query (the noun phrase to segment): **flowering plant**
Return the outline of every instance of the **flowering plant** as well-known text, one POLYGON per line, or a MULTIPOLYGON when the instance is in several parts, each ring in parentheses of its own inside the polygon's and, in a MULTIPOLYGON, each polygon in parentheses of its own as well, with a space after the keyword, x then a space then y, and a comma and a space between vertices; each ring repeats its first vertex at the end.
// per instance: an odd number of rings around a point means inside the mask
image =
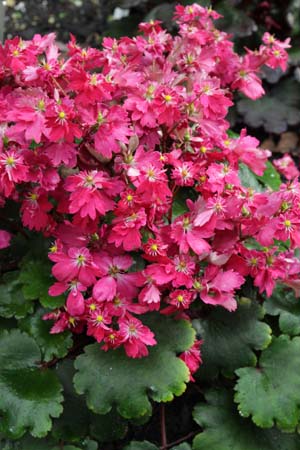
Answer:
MULTIPOLYGON (((298 337, 291 341, 285 336, 271 339, 269 325, 260 321, 265 313, 259 302, 278 290, 299 295, 300 199, 299 171, 291 160, 276 161, 277 172, 268 159, 271 152, 259 148, 259 142, 244 129, 238 134, 231 133, 226 117, 236 89, 254 101, 265 94, 258 73, 262 66, 286 68, 289 39, 282 43, 266 32, 262 44, 256 51, 247 49, 243 56, 237 55, 227 34, 216 30, 214 22, 219 13, 196 4, 188 7, 177 6, 175 14, 179 33, 174 37, 162 29, 158 21, 140 24, 141 35, 134 38, 104 39, 102 50, 80 48, 72 35, 66 57, 60 54, 53 35, 35 36, 30 42, 15 38, 0 46, 0 181, 3 229, 0 233, 0 246, 8 263, 17 244, 22 240, 21 258, 14 257, 15 270, 5 273, 2 283, 2 317, 19 319, 20 330, 5 331, 2 336, 2 358, 8 358, 8 373, 23 372, 28 389, 33 382, 45 386, 40 399, 23 391, 15 378, 10 386, 5 370, 0 377, 4 394, 0 407, 5 419, 1 431, 6 438, 19 438, 29 431, 36 439, 46 435, 51 427, 51 417, 59 417, 62 411, 61 388, 57 376, 65 381, 71 377, 69 362, 76 357, 74 382, 77 393, 86 395, 87 405, 93 412, 107 416, 114 406, 124 419, 150 416, 151 400, 167 401, 185 391, 187 381, 204 376, 206 370, 230 372, 238 369, 237 398, 242 415, 252 415, 257 426, 271 427, 274 419, 281 429, 294 429, 299 418, 285 418, 274 409, 265 414, 253 406, 244 391, 254 375, 251 371, 257 360, 253 349, 273 352, 286 346, 285 356, 299 347, 298 337), (248 330, 236 351, 237 360, 232 366, 222 354, 218 360, 208 353, 214 352, 214 332, 209 329, 207 316, 210 324, 222 324, 225 328, 220 348, 225 346, 226 334, 240 327, 240 319, 248 330), (37 309, 32 316, 34 299, 39 299, 45 310, 37 309), (24 357, 19 362, 13 357, 15 346, 24 357), (50 242, 49 261, 45 260, 45 242, 50 242), (130 387, 131 376, 137 377, 136 386, 130 387), (201 344, 204 364, 199 370, 201 344), (281 183, 278 172, 282 172, 287 181, 281 183), (16 207, 21 223, 15 221, 16 207)), ((102 441, 104 432, 86 431, 79 435, 75 429, 66 439, 59 424, 52 438, 78 442, 88 435, 102 441)), ((270 315, 279 315, 284 308, 267 301, 270 315)), ((299 396, 288 405, 291 411, 300 405, 299 396)), ((200 448, 203 432, 195 443, 195 449, 200 448)), ((292 308, 298 308, 296 299, 292 296, 292 308)), ((198 421, 203 426, 200 410, 198 421)))

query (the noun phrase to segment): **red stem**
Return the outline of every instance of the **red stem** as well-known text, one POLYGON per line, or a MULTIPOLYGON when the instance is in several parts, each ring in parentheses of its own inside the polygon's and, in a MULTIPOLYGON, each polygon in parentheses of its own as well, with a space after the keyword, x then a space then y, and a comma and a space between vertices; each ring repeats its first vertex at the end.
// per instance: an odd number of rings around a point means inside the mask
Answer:
POLYGON ((185 436, 174 441, 168 444, 163 448, 162 446, 161 449, 162 450, 167 450, 169 448, 173 447, 173 446, 178 444, 192 437, 199 432, 197 431, 193 431, 195 432, 191 432, 185 436))
POLYGON ((166 431, 165 414, 165 405, 163 404, 161 404, 160 411, 161 415, 160 413, 161 434, 161 444, 162 442, 161 450, 166 450, 168 447, 166 431))

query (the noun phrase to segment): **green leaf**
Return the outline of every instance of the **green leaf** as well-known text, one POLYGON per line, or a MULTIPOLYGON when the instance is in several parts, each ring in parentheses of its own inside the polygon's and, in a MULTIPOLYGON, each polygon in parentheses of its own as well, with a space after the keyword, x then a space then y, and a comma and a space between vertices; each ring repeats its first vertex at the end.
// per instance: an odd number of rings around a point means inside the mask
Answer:
POLYGON ((178 190, 178 191, 174 197, 173 203, 172 206, 172 218, 173 220, 179 216, 186 213, 189 210, 187 206, 186 201, 188 199, 190 199, 194 201, 198 198, 195 194, 195 191, 190 188, 183 187, 178 190))
POLYGON ((210 312, 208 316, 202 319, 195 320, 193 323, 203 342, 201 349, 203 363, 197 373, 197 378, 208 380, 217 376, 220 371, 226 374, 233 375, 234 370, 242 366, 255 365, 257 360, 256 356, 253 350, 261 350, 267 347, 271 341, 271 328, 260 320, 264 317, 264 310, 257 302, 242 298, 236 311, 232 312, 227 311, 223 308, 217 307, 210 312))
POLYGON ((170 30, 175 27, 174 26, 173 18, 174 12, 174 7, 172 4, 165 2, 160 2, 160 4, 154 7, 146 16, 144 20, 148 22, 152 20, 159 20, 163 22, 165 29, 166 27, 169 31, 170 30))
POLYGON ((28 300, 34 300, 39 299, 40 302, 44 307, 53 309, 64 305, 65 301, 63 296, 52 297, 48 293, 49 287, 53 284, 53 280, 51 277, 51 263, 36 259, 36 260, 25 258, 21 269, 20 280, 24 285, 23 290, 24 297, 28 300))
POLYGON ((54 420, 52 434, 55 439, 71 442, 80 442, 88 433, 89 429, 90 411, 87 409, 84 397, 77 395, 72 384, 72 380, 75 371, 74 369, 73 362, 69 360, 65 360, 58 364, 56 371, 59 378, 64 389, 64 397, 63 412, 58 420, 54 420))
POLYGON ((50 330, 52 326, 51 322, 43 320, 42 317, 45 313, 45 310, 40 309, 32 316, 30 316, 20 321, 20 328, 25 331, 33 337, 43 353, 43 359, 48 362, 54 358, 62 358, 67 355, 68 351, 72 346, 72 334, 68 331, 57 334, 50 334, 50 330))
POLYGON ((238 408, 242 415, 246 417, 251 415, 253 422, 259 426, 266 428, 272 427, 275 423, 280 428, 286 431, 294 430, 299 420, 300 414, 300 341, 300 337, 296 337, 292 339, 285 335, 282 335, 277 338, 274 337, 270 346, 262 352, 259 362, 259 368, 254 368, 250 367, 238 369, 236 372, 239 378, 235 388, 236 390, 235 401, 239 404, 238 408))
MULTIPOLYGON (((72 445, 66 445, 68 446, 63 446, 63 450, 81 450, 80 448, 76 446, 76 447, 72 445)), ((61 450, 62 446, 61 448, 61 444, 60 446, 57 446, 52 449, 53 450, 61 450)))
POLYGON ((258 180, 259 180, 266 186, 271 188, 271 189, 276 191, 279 190, 281 183, 281 179, 279 174, 273 165, 270 161, 266 161, 266 168, 264 172, 263 176, 257 176, 258 180))
POLYGON ((127 423, 116 411, 112 410, 108 414, 102 415, 95 414, 91 414, 90 425, 90 435, 98 441, 101 442, 111 442, 120 439, 124 438, 128 430, 127 423))
POLYGON ((85 400, 83 396, 79 396, 75 391, 71 381, 75 371, 73 366, 73 362, 69 360, 65 360, 58 365, 57 372, 59 378, 64 388, 64 408, 63 413, 58 420, 55 420, 53 425, 52 434, 56 439, 71 442, 81 442, 86 435, 90 435, 94 438, 101 442, 112 441, 123 438, 127 431, 127 422, 113 411, 106 415, 95 415, 87 408, 85 400))
POLYGON ((298 298, 296 298, 292 290, 288 289, 283 286, 278 286, 275 290, 270 298, 266 299, 264 304, 267 314, 274 316, 279 315, 279 325, 280 329, 283 333, 288 334, 292 336, 300 334, 300 302, 298 298))
POLYGON ((7 441, 3 442, 0 440, 0 445, 1 450, 97 450, 98 446, 96 442, 90 439, 86 439, 79 444, 79 446, 68 445, 67 443, 62 444, 62 443, 55 442, 52 438, 38 439, 33 438, 29 436, 26 436, 21 439, 17 441, 7 441))
POLYGON ((217 10, 222 16, 218 21, 218 28, 230 34, 232 34, 236 37, 244 37, 249 36, 253 34, 253 32, 257 30, 257 26, 253 19, 246 13, 248 12, 236 7, 228 6, 228 1, 224 1, 218 2, 217 10))
POLYGON ((81 445, 82 445, 82 450, 98 450, 98 446, 97 442, 91 439, 88 438, 84 440, 81 445))
POLYGON ((194 419, 204 430, 195 437, 193 444, 193 450, 298 450, 300 447, 300 439, 298 435, 289 435, 281 432, 275 429, 269 430, 263 430, 257 427, 248 419, 242 418, 238 413, 232 399, 231 393, 225 390, 219 391, 213 390, 208 392, 205 396, 207 404, 199 403, 194 410, 194 419))
POLYGON ((243 99, 237 102, 237 107, 238 111, 243 117, 246 124, 255 128, 263 126, 267 132, 280 134, 287 130, 288 125, 294 126, 300 123, 300 94, 299 83, 291 78, 288 78, 276 84, 276 85, 267 96, 264 97, 255 101, 247 99, 243 99))
POLYGON ((33 312, 33 305, 30 299, 25 299, 25 298, 22 292, 22 286, 19 279, 19 271, 14 271, 5 273, 2 278, 2 282, 0 285, 0 316, 7 318, 13 318, 19 319, 25 317, 29 313, 33 312))
POLYGON ((241 135, 237 133, 230 129, 228 131, 227 129, 227 134, 229 138, 234 139, 238 139, 240 136, 241 135))
MULTIPOLYGON (((53 450, 55 444, 56 443, 48 439, 35 439, 30 436, 26 435, 28 436, 25 436, 21 439, 17 441, 13 442, 11 441, 7 441, 7 450, 53 450)), ((4 450, 6 450, 6 447, 4 447, 4 450)), ((0 447, 1 449, 2 450, 2 447, 0 447)))
POLYGON ((247 188, 250 188, 257 192, 261 192, 263 191, 263 187, 262 186, 259 182, 256 175, 249 169, 247 165, 240 163, 239 166, 239 177, 243 186, 247 188))
POLYGON ((159 450, 159 448, 153 444, 147 441, 132 441, 132 442, 124 447, 123 450, 159 450))
POLYGON ((187 443, 183 443, 177 446, 171 448, 173 449, 170 450, 191 450, 191 446, 187 443))
POLYGON ((16 438, 22 436, 28 429, 34 437, 43 437, 51 428, 51 417, 59 417, 62 411, 61 403, 63 399, 61 392, 61 386, 54 372, 47 369, 39 369, 38 364, 41 359, 40 351, 34 340, 28 335, 17 330, 12 330, 9 332, 5 331, 0 336, 0 410, 3 416, 0 426, 0 432, 5 433, 8 437, 12 437, 16 438))
POLYGON ((152 315, 141 319, 154 331, 158 344, 149 349, 149 356, 141 359, 133 359, 126 356, 123 349, 112 350, 107 352, 100 350, 99 344, 93 344, 86 347, 84 354, 79 356, 75 362, 75 366, 78 371, 74 378, 75 388, 79 394, 86 394, 88 407, 93 411, 102 414, 108 413, 114 404, 119 414, 126 418, 133 418, 146 415, 151 412, 150 398, 158 402, 172 401, 174 395, 180 396, 184 391, 189 378, 187 367, 176 355, 188 349, 193 344, 195 333, 190 324, 183 320, 176 320, 153 313, 152 315))
POLYGON ((77 394, 75 391, 71 381, 75 373, 73 362, 69 360, 65 360, 57 366, 57 374, 64 388, 64 410, 60 418, 54 421, 52 435, 58 440, 73 442, 81 442, 84 437, 89 434, 100 442, 112 441, 123 438, 127 431, 127 422, 118 415, 115 411, 111 411, 109 414, 103 415, 94 414, 87 408, 84 397, 77 394))

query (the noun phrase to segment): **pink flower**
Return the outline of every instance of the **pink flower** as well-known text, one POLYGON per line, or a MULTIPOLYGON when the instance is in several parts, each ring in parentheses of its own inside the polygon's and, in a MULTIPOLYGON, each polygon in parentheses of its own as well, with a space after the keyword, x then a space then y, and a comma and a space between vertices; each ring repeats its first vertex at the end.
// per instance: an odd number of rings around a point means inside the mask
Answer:
POLYGON ((51 334, 55 334, 60 333, 68 329, 75 333, 80 333, 83 331, 84 323, 80 321, 77 317, 72 316, 66 312, 62 311, 55 311, 46 314, 43 316, 43 320, 54 320, 55 322, 50 331, 51 334))
POLYGON ((16 184, 27 180, 28 168, 24 163, 23 155, 14 150, 10 150, 1 154, 0 155, 0 179, 1 185, 0 189, 6 197, 9 197, 15 188, 16 184))
POLYGON ((106 158, 111 158, 113 153, 119 153, 121 149, 118 141, 124 143, 128 143, 128 137, 132 134, 129 128, 129 123, 126 111, 121 106, 113 106, 109 111, 98 111, 96 126, 97 126, 97 130, 94 136, 95 148, 97 152, 98 152, 106 158))
POLYGON ((193 276, 195 269, 195 264, 194 260, 191 256, 187 255, 176 255, 173 260, 167 261, 161 264, 150 264, 145 270, 146 277, 150 276, 159 286, 172 282, 172 285, 175 287, 185 286, 187 288, 191 288, 193 284, 193 276))
POLYGON ((16 90, 10 98, 12 103, 12 107, 7 116, 7 120, 10 121, 17 122, 14 126, 10 128, 9 133, 12 137, 14 133, 21 133, 27 141, 33 140, 38 143, 42 140, 40 139, 47 134, 46 121, 45 113, 49 103, 49 98, 41 88, 33 88, 33 89, 23 90, 16 90))
POLYGON ((281 158, 277 159, 273 161, 273 163, 279 173, 283 174, 287 180, 291 180, 299 177, 300 173, 293 160, 290 155, 287 153, 281 158))
POLYGON ((129 315, 125 318, 120 320, 119 324, 120 332, 120 339, 124 346, 127 355, 134 358, 139 358, 148 355, 148 351, 147 346, 152 346, 156 344, 156 339, 155 341, 154 335, 149 328, 142 324, 142 322, 132 316, 129 315))
POLYGON ((144 127, 155 128, 157 125, 157 118, 158 114, 156 108, 155 94, 156 86, 153 84, 149 84, 147 86, 143 85, 139 86, 139 90, 134 93, 133 95, 126 99, 124 106, 127 110, 132 112, 132 119, 140 122, 141 126, 144 127))
POLYGON ((135 250, 141 248, 141 238, 140 229, 146 224, 147 216, 144 209, 141 209, 137 211, 132 213, 126 217, 118 217, 112 221, 113 225, 112 230, 108 238, 108 243, 114 243, 117 248, 122 245, 123 249, 127 251, 135 250))
POLYGON ((102 252, 94 256, 95 262, 100 273, 101 277, 93 287, 93 297, 99 301, 110 301, 114 299, 118 293, 126 299, 131 299, 135 297, 137 293, 137 287, 143 282, 143 278, 140 273, 130 272, 132 273, 127 273, 128 269, 132 266, 133 262, 132 257, 128 255, 114 256, 114 257, 102 252))
POLYGON ((51 225, 49 213, 54 206, 49 202, 47 193, 43 189, 39 188, 35 188, 30 192, 28 192, 22 204, 21 209, 22 219, 23 225, 28 227, 30 229, 34 229, 38 231, 45 229, 51 225))
POLYGON ((186 290, 182 289, 178 289, 176 290, 171 292, 171 293, 167 302, 171 305, 165 308, 161 311, 164 314, 171 314, 175 312, 182 311, 188 309, 191 303, 195 297, 194 293, 191 291, 186 290))
POLYGON ((67 166, 71 168, 75 166, 76 162, 76 153, 77 151, 75 146, 71 144, 66 142, 60 141, 61 142, 52 143, 45 147, 44 151, 47 156, 52 163, 54 167, 58 167, 62 163, 67 166))
POLYGON ((201 227, 194 226, 190 216, 185 214, 183 217, 179 217, 173 222, 172 227, 171 235, 174 240, 179 246, 179 250, 183 253, 187 253, 190 248, 198 255, 208 254, 210 249, 210 244, 203 238, 208 238, 213 236, 214 230, 214 222, 207 223, 201 227))
POLYGON ((11 238, 12 237, 11 233, 10 233, 5 230, 0 230, 0 249, 3 249, 9 247, 11 238))
POLYGON ((160 291, 151 278, 148 278, 146 284, 140 292, 138 298, 140 303, 147 306, 148 311, 159 310, 161 298, 161 293, 160 291))
POLYGON ((106 331, 110 330, 109 324, 111 323, 111 317, 105 310, 100 308, 96 306, 95 309, 90 310, 89 315, 87 319, 87 335, 92 336, 98 341, 96 342, 101 342, 104 338, 106 331))
POLYGON ((222 306, 230 311, 235 310, 237 305, 234 296, 234 290, 240 287, 245 281, 243 277, 238 273, 232 270, 225 271, 221 270, 216 266, 209 266, 205 271, 204 276, 202 281, 203 287, 200 293, 201 300, 207 304, 218 305, 222 306))
POLYGON ((238 89, 242 92, 248 97, 253 100, 260 98, 265 92, 262 85, 261 79, 256 75, 255 70, 256 72, 256 67, 251 65, 252 59, 251 61, 251 57, 248 53, 242 60, 239 70, 236 75, 236 77, 232 84, 232 89, 238 89))
POLYGON ((56 263, 52 268, 52 272, 55 278, 62 282, 67 282, 76 279, 85 286, 91 286, 97 281, 95 276, 98 272, 96 267, 93 262, 92 257, 88 249, 84 247, 80 248, 74 248, 70 247, 66 253, 62 251, 58 251, 49 254, 49 258, 56 263))
POLYGON ((84 297, 81 292, 86 291, 86 287, 75 279, 68 282, 57 282, 52 285, 49 290, 49 295, 56 296, 60 295, 68 290, 69 292, 67 297, 66 306, 68 313, 72 316, 80 316, 84 313, 85 307, 84 297))
POLYGON ((114 202, 112 198, 122 189, 123 183, 116 179, 114 180, 109 178, 105 172, 95 170, 90 172, 83 171, 76 175, 72 175, 67 178, 65 184, 65 188, 69 193, 71 191, 69 209, 70 213, 79 213, 82 218, 87 216, 94 220, 98 214, 103 215, 108 211, 114 209, 114 202))
POLYGON ((69 143, 73 142, 75 138, 81 138, 82 133, 79 127, 75 122, 76 116, 73 105, 72 101, 64 98, 61 102, 61 100, 55 105, 50 105, 49 109, 46 112, 47 121, 46 122, 47 130, 47 134, 50 140, 56 142, 63 139, 69 143))
POLYGON ((199 367, 202 362, 200 348, 201 344, 202 346, 203 341, 199 340, 196 340, 190 349, 189 349, 182 353, 179 357, 187 366, 189 370, 190 374, 190 381, 195 381, 192 375, 197 371, 199 367))
MULTIPOLYGON (((244 162, 257 176, 264 173, 270 152, 259 148, 259 142, 243 129, 237 137, 231 137, 226 113, 233 102, 235 88, 255 100, 264 93, 259 72, 263 65, 285 69, 288 57, 289 39, 281 42, 266 32, 258 50, 245 49, 245 55, 240 57, 226 33, 216 29, 214 20, 220 16, 210 8, 196 4, 175 7, 179 33, 175 36, 164 30, 158 21, 140 25, 141 35, 118 39, 104 38, 102 49, 83 49, 71 35, 67 55, 60 52, 53 33, 47 36, 35 35, 32 40, 10 39, 0 46, 0 203, 3 217, 12 223, 14 216, 10 217, 11 203, 19 210, 22 224, 55 242, 48 257, 53 263, 52 273, 56 280, 49 290, 50 295, 66 294, 65 305, 44 317, 55 321, 51 332, 57 333, 67 329, 94 337, 105 351, 123 346, 130 357, 147 356, 149 345, 155 345, 154 333, 133 316, 156 311, 189 320, 191 304, 198 297, 211 308, 217 304, 233 311, 236 306, 235 296, 247 277, 261 293, 270 295, 279 281, 300 292, 299 271, 300 265, 296 250, 300 245, 300 194, 299 171, 287 155, 273 163, 286 178, 277 192, 261 191, 245 187, 240 177, 239 164, 244 162), (277 247, 277 240, 285 242, 277 247)), ((199 341, 181 356, 192 374, 200 364, 199 341)), ((0 230, 0 248, 8 247, 10 238, 9 231, 0 230)))

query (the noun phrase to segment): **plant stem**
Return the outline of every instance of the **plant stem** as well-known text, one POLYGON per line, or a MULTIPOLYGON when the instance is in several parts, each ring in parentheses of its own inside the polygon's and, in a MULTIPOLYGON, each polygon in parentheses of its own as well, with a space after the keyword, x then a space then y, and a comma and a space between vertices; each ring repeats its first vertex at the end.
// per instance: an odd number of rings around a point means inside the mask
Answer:
POLYGON ((173 447, 173 446, 178 444, 192 437, 199 432, 197 431, 193 431, 195 432, 191 432, 183 437, 178 439, 177 440, 172 442, 168 444, 163 448, 162 446, 161 449, 162 450, 167 450, 169 448, 173 447))
POLYGON ((161 404, 160 409, 160 415, 161 433, 161 444, 162 442, 161 450, 165 450, 168 448, 166 431, 165 412, 165 405, 163 404, 161 404))

